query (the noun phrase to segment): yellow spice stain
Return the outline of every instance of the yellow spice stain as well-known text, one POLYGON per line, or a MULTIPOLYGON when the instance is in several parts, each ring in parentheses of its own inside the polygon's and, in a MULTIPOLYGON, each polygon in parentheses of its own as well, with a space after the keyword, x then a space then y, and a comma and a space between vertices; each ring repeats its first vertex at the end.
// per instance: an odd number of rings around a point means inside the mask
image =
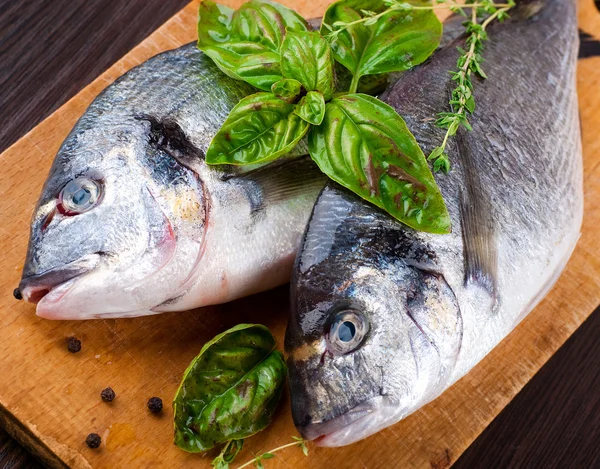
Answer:
POLYGON ((197 199, 197 195, 194 190, 190 189, 184 190, 163 190, 161 195, 167 203, 175 215, 183 220, 194 223, 199 221, 199 217, 201 217, 201 206, 197 199))
POLYGON ((134 429, 132 425, 124 423, 115 423, 110 426, 108 435, 106 441, 106 448, 111 451, 121 446, 128 445, 136 439, 136 434, 134 429))
POLYGON ((321 355, 325 350, 325 345, 323 340, 317 340, 312 342, 303 344, 291 351, 290 356, 293 361, 305 361, 316 357, 321 355))

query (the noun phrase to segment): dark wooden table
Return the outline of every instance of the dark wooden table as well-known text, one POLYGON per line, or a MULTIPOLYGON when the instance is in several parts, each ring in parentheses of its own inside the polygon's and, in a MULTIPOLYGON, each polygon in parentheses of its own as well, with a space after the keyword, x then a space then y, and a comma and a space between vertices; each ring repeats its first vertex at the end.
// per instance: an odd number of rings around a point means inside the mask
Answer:
MULTIPOLYGON (((188 0, 0 0, 0 152, 8 147, 105 70, 186 4, 188 0)), ((454 467, 459 469, 480 468, 600 468, 600 326, 600 307, 525 387, 460 458, 454 467)), ((0 428, 0 469, 40 468, 39 464, 0 428)), ((588 54, 600 53, 598 43, 585 47, 588 54)))

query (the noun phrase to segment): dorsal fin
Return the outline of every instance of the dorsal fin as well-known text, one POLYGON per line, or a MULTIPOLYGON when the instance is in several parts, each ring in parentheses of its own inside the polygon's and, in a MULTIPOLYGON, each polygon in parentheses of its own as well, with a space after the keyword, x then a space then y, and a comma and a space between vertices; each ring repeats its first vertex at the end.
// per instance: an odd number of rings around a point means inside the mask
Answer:
POLYGON ((492 296, 496 297, 497 287, 497 248, 493 210, 490 200, 477 175, 471 151, 463 128, 456 133, 456 146, 464 168, 465 180, 465 186, 460 193, 460 212, 465 268, 465 284, 470 283, 478 284, 487 290, 492 296))

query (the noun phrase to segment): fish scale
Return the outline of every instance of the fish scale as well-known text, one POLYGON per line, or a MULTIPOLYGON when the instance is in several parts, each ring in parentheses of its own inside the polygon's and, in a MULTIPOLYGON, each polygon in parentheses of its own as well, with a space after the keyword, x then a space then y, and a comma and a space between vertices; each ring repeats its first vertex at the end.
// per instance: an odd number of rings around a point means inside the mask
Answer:
MULTIPOLYGON (((329 446, 349 444, 394 423, 430 401, 463 376, 517 325, 556 281, 578 241, 583 212, 582 163, 575 76, 578 45, 575 2, 571 0, 521 1, 507 22, 491 24, 484 50, 486 80, 473 79, 477 106, 470 120, 473 131, 459 131, 448 147, 452 168, 449 174, 434 175, 452 216, 452 234, 442 235, 422 234, 402 225, 334 183, 329 183, 318 199, 302 245, 292 281, 292 314, 286 335, 294 421, 305 438, 319 438, 318 444, 329 446), (368 322, 368 332, 346 354, 325 353, 334 346, 347 347, 331 332, 339 321, 368 322), (361 368, 361 376, 351 381, 341 379, 331 368, 352 367, 357 359, 371 363, 371 369, 361 368), (384 391, 374 394, 371 386, 383 366, 385 371, 384 391), (324 394, 315 383, 326 383, 331 392, 324 394), (352 389, 352 399, 346 398, 345 389, 352 389), (366 389, 359 399, 355 389, 366 389)), ((439 145, 446 131, 434 125, 436 113, 447 109, 450 92, 455 85, 447 71, 455 69, 461 38, 418 67, 406 73, 380 97, 401 114, 426 155, 439 145)))
POLYGON ((244 97, 256 91, 249 85, 226 76, 192 43, 174 50, 164 52, 135 67, 110 85, 89 106, 58 151, 33 216, 29 246, 20 287, 25 300, 37 303, 37 315, 52 319, 79 319, 138 316, 168 311, 180 311, 231 300, 288 282, 294 257, 312 206, 326 178, 303 152, 303 146, 280 162, 249 167, 217 167, 207 165, 203 155, 231 109, 244 97), (93 207, 69 212, 63 209, 78 200, 92 200, 93 207), (93 192, 83 197, 63 191, 69 186, 93 192))

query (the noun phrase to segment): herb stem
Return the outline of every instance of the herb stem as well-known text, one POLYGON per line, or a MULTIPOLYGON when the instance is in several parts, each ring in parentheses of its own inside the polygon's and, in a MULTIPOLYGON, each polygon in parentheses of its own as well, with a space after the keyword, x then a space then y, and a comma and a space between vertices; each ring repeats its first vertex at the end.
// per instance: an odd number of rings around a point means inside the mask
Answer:
MULTIPOLYGON (((467 78, 470 74, 470 70, 474 61, 477 42, 474 37, 479 33, 473 32, 471 43, 467 53, 465 56, 464 65, 459 70, 459 79, 458 81, 459 85, 464 86, 467 78)), ((460 102, 457 114, 464 114, 466 109, 466 95, 462 94, 459 99, 460 102)), ((472 8, 472 21, 475 25, 477 21, 477 12, 476 8, 472 8)), ((449 135, 447 131, 441 148, 445 148, 449 135)), ((481 29, 484 29, 483 24, 481 29)))
MULTIPOLYGON (((269 451, 270 452, 267 452, 272 454, 284 449, 289 448, 287 447, 299 446, 299 442, 298 441, 294 441, 294 442, 286 444, 269 451)), ((251 465, 261 458, 261 456, 259 455, 240 466, 236 469, 242 469, 251 465)))
MULTIPOLYGON (((472 86, 470 80, 470 75, 474 69, 474 65, 477 60, 478 46, 481 46, 482 41, 487 38, 485 31, 488 25, 497 18, 500 17, 510 9, 514 5, 507 5, 498 9, 482 22, 480 28, 473 30, 467 40, 470 45, 468 50, 462 58, 464 62, 455 75, 455 79, 457 82, 457 90, 464 90, 469 89, 469 92, 459 92, 455 103, 459 108, 441 124, 446 128, 446 133, 440 147, 436 148, 438 157, 443 159, 438 165, 438 169, 442 169, 447 172, 449 165, 445 151, 449 137, 455 134, 461 124, 467 123, 466 127, 470 129, 467 120, 467 101, 472 95, 472 86)), ((468 6, 473 6, 471 13, 471 21, 473 25, 477 24, 477 8, 472 3, 468 6)))
POLYGON ((360 79, 360 75, 358 75, 358 73, 352 75, 352 79, 349 90, 349 93, 356 93, 358 88, 358 84, 360 79))
MULTIPOLYGON (((337 29, 333 29, 329 35, 334 36, 348 28, 368 21, 373 22, 392 11, 403 10, 442 10, 449 9, 456 12, 463 11, 467 8, 472 8, 475 12, 477 8, 488 7, 490 3, 473 3, 465 4, 450 0, 438 4, 432 5, 413 5, 406 2, 390 1, 387 8, 383 11, 377 14, 372 14, 354 21, 340 24, 337 29)), ((509 3, 503 3, 501 4, 493 4, 497 8, 502 8, 506 11, 513 6, 509 3)))

